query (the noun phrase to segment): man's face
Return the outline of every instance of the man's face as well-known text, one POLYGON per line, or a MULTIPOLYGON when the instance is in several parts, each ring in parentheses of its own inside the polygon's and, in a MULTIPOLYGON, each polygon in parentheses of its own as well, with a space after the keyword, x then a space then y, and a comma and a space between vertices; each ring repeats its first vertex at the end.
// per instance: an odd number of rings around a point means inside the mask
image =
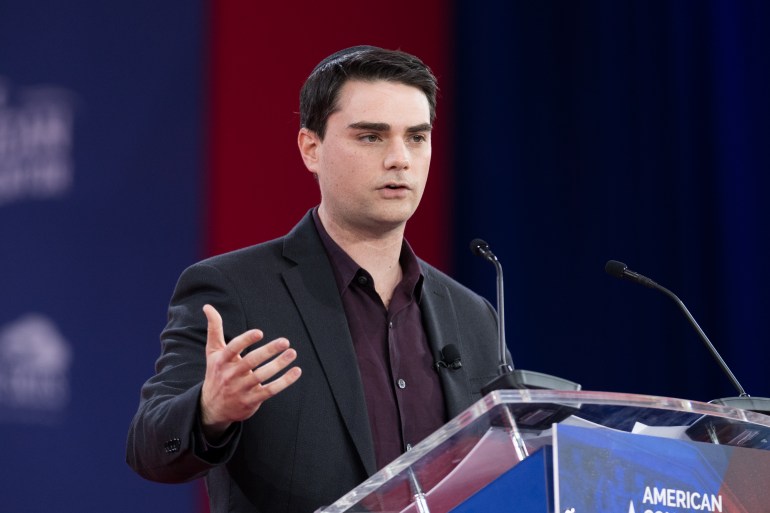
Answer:
POLYGON ((321 192, 321 208, 327 219, 344 229, 375 235, 403 226, 415 211, 421 199, 427 179, 431 155, 431 131, 428 99, 420 89, 400 83, 384 81, 367 82, 349 81, 341 88, 336 111, 328 117, 325 139, 321 141, 314 133, 303 129, 299 137, 300 148, 308 169, 317 175, 321 192))

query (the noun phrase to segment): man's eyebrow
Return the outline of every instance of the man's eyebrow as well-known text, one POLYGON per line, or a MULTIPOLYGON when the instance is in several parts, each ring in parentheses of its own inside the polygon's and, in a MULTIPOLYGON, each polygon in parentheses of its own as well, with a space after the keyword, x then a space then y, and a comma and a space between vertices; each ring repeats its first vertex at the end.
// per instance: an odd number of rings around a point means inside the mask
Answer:
MULTIPOLYGON (((391 130, 391 125, 387 123, 369 122, 362 121, 348 125, 348 129, 369 130, 377 132, 386 132, 391 130)), ((431 123, 424 123, 418 125, 406 128, 408 133, 429 132, 433 129, 431 123)))
POLYGON ((424 132, 428 132, 432 131, 432 125, 429 123, 424 123, 422 124, 407 128, 407 132, 411 133, 424 132))
POLYGON ((352 129, 369 130, 379 132, 385 132, 390 130, 391 126, 387 123, 369 122, 362 121, 348 125, 348 128, 352 129))

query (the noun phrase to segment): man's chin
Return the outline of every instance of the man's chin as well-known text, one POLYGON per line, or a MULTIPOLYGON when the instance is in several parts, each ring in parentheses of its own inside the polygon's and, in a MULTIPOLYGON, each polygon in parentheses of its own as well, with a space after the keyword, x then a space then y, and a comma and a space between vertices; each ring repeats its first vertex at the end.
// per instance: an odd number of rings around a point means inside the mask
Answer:
POLYGON ((405 212, 394 212, 385 212, 370 216, 366 224, 367 231, 380 235, 390 233, 394 231, 399 231, 403 232, 407 222, 415 211, 405 212))
POLYGON ((411 209, 403 208, 401 209, 392 209, 381 212, 376 216, 377 222, 383 226, 391 229, 398 228, 402 228, 413 215, 417 209, 411 209))

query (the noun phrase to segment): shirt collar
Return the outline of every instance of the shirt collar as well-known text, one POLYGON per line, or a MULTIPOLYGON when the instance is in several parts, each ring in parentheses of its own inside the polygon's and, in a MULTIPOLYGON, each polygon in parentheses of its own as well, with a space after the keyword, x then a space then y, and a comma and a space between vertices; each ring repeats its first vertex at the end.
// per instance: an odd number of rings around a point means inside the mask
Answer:
MULTIPOLYGON (((313 220, 320 237, 331 263, 340 295, 359 274, 363 273, 371 280, 371 275, 351 258, 332 238, 325 229, 318 214, 318 206, 312 210, 313 220)), ((408 243, 404 238, 399 259, 403 274, 401 283, 414 294, 415 298, 419 300, 421 296, 423 277, 418 259, 408 243)))

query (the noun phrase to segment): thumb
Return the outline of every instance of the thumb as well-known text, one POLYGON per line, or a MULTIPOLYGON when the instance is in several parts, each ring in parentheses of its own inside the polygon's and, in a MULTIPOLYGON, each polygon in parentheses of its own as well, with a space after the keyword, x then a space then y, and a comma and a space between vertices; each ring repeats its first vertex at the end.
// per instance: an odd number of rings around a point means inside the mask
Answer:
POLYGON ((209 354, 215 351, 224 349, 226 346, 224 338, 223 323, 221 316, 213 306, 207 304, 203 306, 203 311, 207 319, 207 334, 206 353, 209 354))

